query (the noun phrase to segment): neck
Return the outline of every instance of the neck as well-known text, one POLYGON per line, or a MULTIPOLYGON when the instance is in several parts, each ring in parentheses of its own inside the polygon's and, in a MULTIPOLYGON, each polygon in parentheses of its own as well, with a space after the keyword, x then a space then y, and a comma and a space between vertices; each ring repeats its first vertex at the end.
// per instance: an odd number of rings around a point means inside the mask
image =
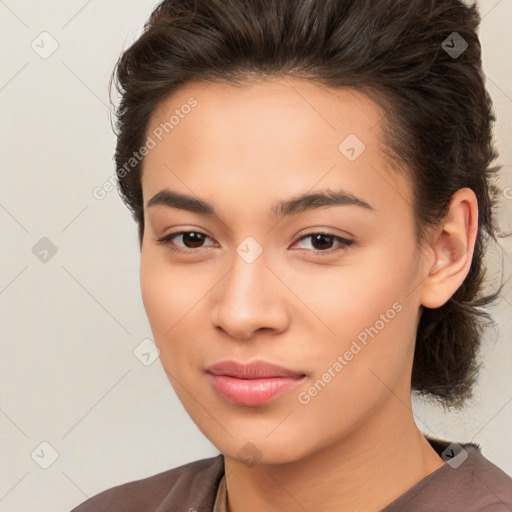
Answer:
POLYGON ((377 412, 364 425, 359 425, 341 439, 301 459, 282 464, 258 465, 250 467, 236 460, 225 457, 225 470, 229 512, 293 512, 303 510, 321 510, 325 512, 341 512, 357 510, 361 512, 376 512, 388 505, 424 478, 444 464, 442 460, 417 428, 412 413, 409 393, 407 403, 393 393, 377 412))

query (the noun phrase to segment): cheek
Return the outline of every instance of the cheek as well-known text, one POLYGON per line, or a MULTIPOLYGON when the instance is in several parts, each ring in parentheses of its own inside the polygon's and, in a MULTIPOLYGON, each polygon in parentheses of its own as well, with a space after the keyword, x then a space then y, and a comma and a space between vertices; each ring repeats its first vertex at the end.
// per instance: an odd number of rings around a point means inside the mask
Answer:
POLYGON ((155 343, 160 351, 160 360, 165 369, 174 374, 182 374, 187 366, 187 362, 193 366, 196 362, 197 355, 206 353, 205 349, 199 344, 204 343, 204 335, 208 327, 206 323, 207 317, 204 313, 204 299, 215 283, 215 275, 208 279, 208 273, 191 271, 183 266, 172 264, 166 260, 165 256, 149 249, 142 253, 140 267, 140 283, 142 299, 146 313, 154 338, 155 343))
POLYGON ((381 372, 391 378, 393 374, 402 371, 407 361, 408 352, 413 341, 410 320, 413 316, 412 306, 404 301, 397 290, 390 288, 380 294, 371 286, 367 288, 359 286, 354 294, 347 293, 348 297, 333 294, 329 303, 324 305, 322 319, 335 334, 327 337, 321 347, 316 348, 316 360, 320 363, 316 369, 323 372, 336 361, 338 356, 342 356, 345 376, 356 386, 363 384, 365 379, 372 378, 368 370, 373 367, 378 375, 381 372))
POLYGON ((162 272, 160 267, 148 254, 143 252, 140 265, 140 280, 141 294, 145 310, 158 345, 158 340, 172 325, 172 315, 170 315, 173 310, 173 298, 168 277, 168 273, 162 272))
MULTIPOLYGON (((404 249, 397 254, 395 250, 398 242, 390 242, 361 253, 344 267, 332 268, 327 272, 317 273, 314 279, 295 279, 297 295, 307 298, 307 304, 320 320, 318 328, 324 335, 318 337, 322 342, 306 348, 308 355, 307 360, 315 361, 315 378, 320 378, 331 367, 331 373, 336 373, 335 384, 329 386, 333 394, 342 396, 356 408, 361 397, 384 391, 387 384, 392 389, 398 378, 406 372, 412 356, 415 338, 415 326, 417 318, 417 307, 414 296, 409 293, 415 280, 416 263, 411 248, 404 249), (343 358, 343 370, 332 369, 339 355, 343 358)), ((322 395, 328 401, 329 392, 322 395)))
POLYGON ((186 316, 186 312, 190 309, 189 302, 184 296, 190 293, 190 287, 184 286, 183 277, 169 265, 148 251, 141 256, 140 273, 140 283, 142 300, 153 335, 155 343, 160 351, 160 361, 164 368, 173 375, 175 370, 171 365, 179 348, 173 340, 176 340, 176 332, 180 324, 180 319, 186 316))
POLYGON ((326 319, 336 332, 337 336, 326 336, 314 351, 308 348, 308 356, 313 372, 310 380, 297 398, 300 411, 304 413, 303 428, 310 429, 312 437, 318 425, 318 418, 325 418, 325 411, 330 411, 331 424, 324 426, 326 434, 336 438, 340 430, 351 429, 357 422, 362 421, 388 397, 392 391, 401 396, 404 386, 410 379, 408 375, 413 353, 414 339, 410 323, 412 309, 402 302, 389 300, 389 295, 376 296, 369 290, 367 301, 354 306, 350 301, 338 300, 336 310, 330 305, 325 311, 331 313, 326 319))
POLYGON ((377 322, 379 327, 384 320, 387 331, 390 324, 397 324, 396 318, 401 316, 395 311, 413 298, 409 293, 414 286, 416 264, 413 260, 410 249, 397 252, 391 243, 366 248, 348 257, 343 265, 325 268, 307 272, 290 275, 288 280, 294 283, 294 291, 323 323, 328 330, 338 339, 337 344, 353 338, 377 322))
POLYGON ((200 281, 196 274, 184 270, 179 265, 173 265, 165 259, 165 254, 149 249, 142 252, 140 267, 140 284, 143 303, 150 323, 155 335, 160 339, 171 336, 173 327, 186 314, 205 292, 206 283, 200 281))

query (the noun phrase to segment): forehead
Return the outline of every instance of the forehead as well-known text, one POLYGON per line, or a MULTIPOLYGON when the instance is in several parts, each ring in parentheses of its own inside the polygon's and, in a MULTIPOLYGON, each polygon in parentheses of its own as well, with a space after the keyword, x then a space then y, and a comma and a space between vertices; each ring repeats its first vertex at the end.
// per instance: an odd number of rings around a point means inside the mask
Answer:
POLYGON ((187 192, 187 185, 198 195, 207 198, 229 186, 242 200, 246 195, 263 194, 275 199, 300 193, 315 187, 342 187, 376 205, 386 202, 396 211, 410 206, 410 192, 407 180, 390 166, 382 151, 383 110, 364 94, 354 89, 333 89, 304 81, 286 78, 241 85, 221 83, 192 83, 167 98, 154 110, 145 134, 155 139, 156 145, 145 158, 142 183, 145 203, 154 194, 165 187, 187 192), (406 204, 398 208, 397 197, 406 204))
MULTIPOLYGON (((295 141, 302 136, 304 143, 329 134, 328 144, 348 132, 355 134, 372 146, 378 141, 384 112, 363 93, 351 88, 335 89, 301 80, 288 78, 279 79, 275 78, 252 83, 233 84, 221 83, 192 83, 180 89, 160 103, 154 111, 149 123, 148 132, 161 126, 174 117, 172 128, 168 126, 164 138, 170 131, 176 141, 178 136, 181 142, 192 142, 185 139, 189 132, 182 128, 188 125, 201 126, 201 133, 214 143, 220 143, 224 135, 236 135, 238 143, 243 139, 257 142, 278 136, 281 141, 295 141), (197 103, 192 109, 188 106, 193 99, 197 103)), ((231 153, 237 149, 232 146, 231 153)))

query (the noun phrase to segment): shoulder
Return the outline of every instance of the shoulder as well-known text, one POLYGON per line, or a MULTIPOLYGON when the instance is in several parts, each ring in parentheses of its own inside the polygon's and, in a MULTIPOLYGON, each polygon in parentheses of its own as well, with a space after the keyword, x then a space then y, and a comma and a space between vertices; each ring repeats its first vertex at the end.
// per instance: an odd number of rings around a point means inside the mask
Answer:
POLYGON ((212 512, 218 485, 224 473, 224 460, 222 454, 216 456, 195 461, 183 465, 148 477, 119 485, 106 490, 90 498, 75 508, 71 512, 125 512, 171 512, 175 510, 182 512, 212 512))
POLYGON ((462 462, 460 467, 467 463, 463 473, 465 485, 461 490, 473 499, 473 506, 476 512, 504 512, 512 510, 512 478, 500 468, 490 461, 481 452, 481 448, 477 445, 472 444, 465 448, 469 455, 466 460, 462 462))
POLYGON ((430 442, 440 456, 445 460, 445 464, 411 489, 391 506, 385 509, 385 512, 412 510, 419 512, 427 512, 433 510, 456 512, 510 512, 512 508, 512 478, 482 454, 480 446, 475 443, 459 443, 430 438, 430 442))

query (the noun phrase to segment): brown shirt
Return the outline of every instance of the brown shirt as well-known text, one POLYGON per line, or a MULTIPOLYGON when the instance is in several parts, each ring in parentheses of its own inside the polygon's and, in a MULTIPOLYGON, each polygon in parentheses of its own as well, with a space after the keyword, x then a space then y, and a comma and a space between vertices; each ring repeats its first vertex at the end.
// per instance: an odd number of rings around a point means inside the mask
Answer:
MULTIPOLYGON (((472 443, 461 443, 454 445, 449 441, 424 436, 446 463, 426 477, 379 512, 512 512, 512 479, 482 455, 479 445, 472 443)), ((70 512, 226 512, 226 494, 223 454, 214 457, 198 460, 143 479, 125 483, 99 493, 75 508, 70 512)))

